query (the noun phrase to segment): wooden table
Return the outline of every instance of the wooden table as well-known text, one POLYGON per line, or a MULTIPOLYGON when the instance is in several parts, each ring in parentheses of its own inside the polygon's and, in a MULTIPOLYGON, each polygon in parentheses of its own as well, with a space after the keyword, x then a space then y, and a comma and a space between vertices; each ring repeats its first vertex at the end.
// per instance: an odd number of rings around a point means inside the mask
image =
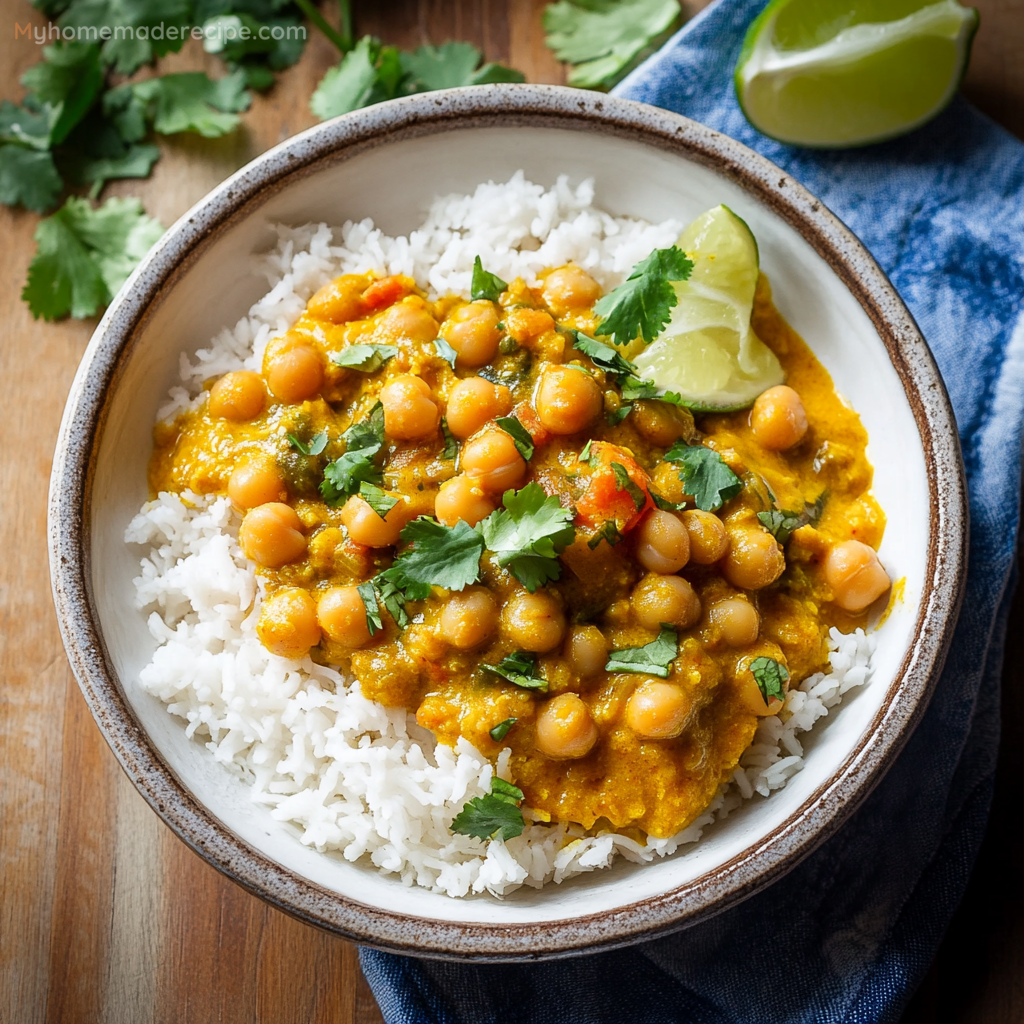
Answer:
MULTIPOLYGON (((50 598, 45 539, 45 501, 50 463, 64 400, 94 322, 34 323, 18 296, 33 249, 34 215, 0 207, 0 323, 5 396, 0 413, 0 658, 3 698, 0 731, 3 805, 0 892, 0 1018, 4 1024, 144 1024, 151 1021, 172 1024, 361 1024, 382 1019, 359 969, 354 946, 298 923, 243 892, 186 849, 152 813, 122 774, 85 707, 62 651, 50 598)), ((1017 602, 1008 655, 1005 737, 996 804, 979 871, 933 970, 905 1021, 1004 1024, 1024 1020, 1024 846, 1010 825, 1020 815, 1012 791, 1024 760, 1024 697, 1020 692, 1024 602, 1017 602)), ((108 193, 140 195, 148 212, 168 225, 218 181, 268 147, 312 124, 307 97, 337 54, 314 34, 299 65, 283 74, 270 95, 256 99, 239 132, 222 139, 175 138, 161 141, 163 156, 150 180, 115 184, 108 193)), ((563 72, 543 46, 540 21, 544 0, 355 0, 364 11, 357 26, 403 46, 462 37, 526 72, 531 81, 560 82, 563 72)), ((1024 133, 1024 0, 976 0, 984 15, 966 90, 976 101, 1020 136, 1024 133)), ((1 0, 0 97, 19 97, 17 79, 39 56, 35 45, 13 39, 12 24, 44 21, 24 0, 1 0)), ((193 45, 162 62, 161 71, 222 67, 193 45)))

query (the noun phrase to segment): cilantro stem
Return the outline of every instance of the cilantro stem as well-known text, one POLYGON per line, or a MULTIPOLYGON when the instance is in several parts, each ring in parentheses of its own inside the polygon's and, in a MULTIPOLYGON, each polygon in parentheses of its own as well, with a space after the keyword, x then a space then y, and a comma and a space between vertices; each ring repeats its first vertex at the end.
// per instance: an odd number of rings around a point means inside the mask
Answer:
POLYGON ((295 0, 296 5, 300 8, 313 25, 344 55, 348 53, 352 47, 351 14, 346 0, 340 0, 342 30, 345 34, 341 34, 331 26, 310 0, 295 0))

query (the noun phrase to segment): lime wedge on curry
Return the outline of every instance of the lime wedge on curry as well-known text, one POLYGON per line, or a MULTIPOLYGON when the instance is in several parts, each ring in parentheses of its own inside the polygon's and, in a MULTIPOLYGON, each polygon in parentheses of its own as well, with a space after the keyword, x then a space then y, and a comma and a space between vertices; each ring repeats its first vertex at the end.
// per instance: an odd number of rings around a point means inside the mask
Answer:
POLYGON ((967 66, 972 42, 979 20, 977 11, 948 0, 773 0, 750 26, 734 74, 739 105, 750 122, 762 132, 782 142, 811 147, 856 146, 889 139, 918 127, 939 113, 953 99, 967 66))
POLYGON ((759 268, 757 243, 747 224, 726 206, 718 206, 700 215, 681 235, 678 244, 694 263, 689 280, 674 283, 678 298, 668 325, 653 343, 637 352, 642 342, 631 345, 632 358, 642 377, 654 381, 659 388, 679 393, 686 405, 699 411, 727 411, 748 407, 763 390, 782 382, 785 376, 776 356, 756 337, 751 326, 751 315, 759 268))

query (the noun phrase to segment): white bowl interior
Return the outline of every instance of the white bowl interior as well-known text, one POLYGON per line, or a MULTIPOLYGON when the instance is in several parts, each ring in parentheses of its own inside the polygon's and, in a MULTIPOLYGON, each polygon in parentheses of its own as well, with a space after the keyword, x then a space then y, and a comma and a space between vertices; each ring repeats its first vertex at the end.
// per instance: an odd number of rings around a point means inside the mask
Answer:
POLYGON ((510 126, 506 128, 458 129, 384 145, 290 183, 251 214, 226 228, 185 272, 144 327, 110 404, 95 467, 91 515, 93 584, 99 618, 110 656, 131 706, 164 759, 195 798, 240 837, 298 875, 364 904, 433 919, 497 924, 563 920, 613 909, 681 886, 740 855, 788 818, 833 774, 869 728, 911 642, 924 581, 929 530, 928 482, 920 436, 900 381, 868 316, 830 267, 792 227, 734 183, 709 168, 631 140, 564 129, 510 126), (176 378, 179 352, 198 349, 221 328, 233 325, 266 290, 266 281, 250 273, 250 255, 271 245, 270 223, 341 222, 369 216, 389 234, 406 233, 419 223, 436 195, 470 191, 482 180, 507 180, 518 169, 547 187, 565 172, 574 184, 584 176, 596 179, 596 204, 609 212, 657 221, 672 216, 685 221, 724 201, 750 224, 759 242, 762 268, 771 277, 776 305, 822 361, 870 431, 875 494, 889 517, 881 557, 894 579, 906 578, 904 597, 879 633, 873 683, 849 695, 808 740, 806 768, 767 800, 758 797, 708 832, 699 844, 642 869, 626 863, 541 890, 523 889, 500 902, 486 896, 459 900, 403 885, 393 876, 303 847, 293 830, 250 801, 247 787, 215 763, 201 744, 186 740, 183 723, 136 683, 155 646, 133 598, 139 551, 122 542, 126 525, 147 498, 146 471, 156 410, 176 378))

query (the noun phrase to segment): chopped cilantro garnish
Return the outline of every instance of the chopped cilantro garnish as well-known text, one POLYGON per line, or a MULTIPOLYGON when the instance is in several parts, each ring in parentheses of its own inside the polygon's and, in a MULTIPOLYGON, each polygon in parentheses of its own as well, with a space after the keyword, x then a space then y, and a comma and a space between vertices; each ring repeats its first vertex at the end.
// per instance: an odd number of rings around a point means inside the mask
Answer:
POLYGON ((606 419, 607 423, 611 426, 616 426, 624 420, 632 410, 633 406, 630 404, 622 404, 618 409, 607 414, 606 419))
POLYGON ((787 668, 775 659, 762 656, 754 659, 750 664, 750 670, 767 705, 770 705, 772 699, 784 700, 785 696, 784 685, 788 682, 790 675, 787 668))
POLYGON ((616 345, 625 346, 640 336, 647 345, 652 342, 668 323, 672 309, 679 300, 671 282, 687 280, 694 265, 677 246, 656 250, 635 266, 627 281, 599 300, 593 310, 600 318, 597 334, 611 337, 616 345))
MULTIPOLYGON (((806 503, 802 512, 778 509, 756 513, 758 520, 776 539, 781 544, 785 544, 793 532, 805 525, 815 525, 821 517, 828 494, 826 489, 813 504, 806 503)), ((768 486, 769 493, 774 503, 774 495, 768 486)))
POLYGON ((476 256, 474 263, 471 286, 471 299, 476 300, 485 299, 496 302, 507 287, 507 283, 497 276, 485 270, 482 265, 481 258, 476 256))
POLYGON ((513 726, 519 719, 512 717, 501 722, 489 730, 489 735, 495 742, 499 742, 503 740, 513 726))
POLYGON ((367 626, 371 637, 383 628, 383 624, 374 588, 372 581, 367 581, 357 586, 357 591, 360 595, 364 603, 367 626))
POLYGON ((687 402, 683 400, 680 394, 673 392, 663 392, 651 381, 634 376, 629 376, 620 383, 623 401, 634 402, 640 400, 655 400, 678 406, 686 406, 687 402))
POLYGON ((683 483, 686 493, 692 496, 698 508, 705 511, 715 511, 742 490, 742 481, 726 464, 719 453, 700 445, 689 446, 677 441, 666 454, 665 460, 680 463, 680 479, 683 483))
POLYGON ((678 654, 678 636, 675 630, 663 626, 659 635, 655 640, 639 648, 629 648, 611 651, 605 669, 610 672, 628 672, 655 675, 666 679, 669 675, 669 667, 678 654))
POLYGON ((449 363, 449 364, 454 371, 458 354, 454 348, 442 337, 438 337, 434 342, 437 353, 439 357, 449 363))
POLYGON ((633 363, 626 359, 613 348, 578 331, 570 331, 574 341, 574 347, 581 351, 597 365, 603 369, 620 385, 625 379, 638 373, 637 367, 633 363))
MULTIPOLYGON (((459 591, 479 580, 479 564, 484 542, 479 533, 462 520, 453 527, 445 526, 426 516, 420 516, 405 526, 400 535, 401 540, 410 546, 401 552, 392 566, 379 574, 378 579, 393 585, 405 600, 422 600, 428 597, 433 586, 459 591)), ((390 608, 385 594, 385 604, 390 608)))
POLYGON ((340 367, 351 369, 366 373, 372 373, 379 369, 388 360, 398 354, 398 348, 391 345, 372 345, 356 344, 347 347, 339 352, 334 353, 330 356, 331 362, 340 367))
POLYGON ((457 457, 459 448, 458 441, 451 432, 448 426, 446 418, 442 416, 441 425, 442 432, 444 439, 444 445, 441 454, 441 458, 445 460, 453 460, 457 457))
POLYGON ((286 434, 292 447, 303 455, 308 456, 315 456, 321 454, 324 450, 328 442, 328 435, 325 429, 312 438, 308 443, 303 442, 297 437, 290 433, 286 434))
POLYGON ((380 518, 384 519, 389 512, 399 503, 399 499, 388 494, 377 485, 363 481, 359 487, 359 494, 380 518))
POLYGON ((593 441, 591 439, 587 441, 584 447, 580 452, 578 456, 578 462, 589 462, 591 455, 591 450, 593 441))
POLYGON ((323 480, 320 486, 321 493, 327 505, 337 505, 346 497, 358 491, 363 483, 378 485, 382 482, 383 472, 375 460, 384 443, 383 405, 377 401, 366 419, 351 426, 342 436, 348 448, 342 456, 325 467, 323 480))
POLYGON ((378 401, 374 405, 365 419, 352 425, 344 432, 343 437, 349 449, 371 447, 374 443, 382 447, 385 439, 383 404, 378 401))
POLYGON ((677 503, 669 501, 652 490, 648 492, 657 508, 661 510, 676 512, 686 509, 686 502, 677 503))
POLYGON ((610 465, 615 477, 617 490, 626 492, 634 501, 637 510, 643 509, 646 503, 646 496, 644 491, 632 481, 625 467, 619 463, 613 461, 610 465))
POLYGON ((481 664, 480 668, 522 688, 544 692, 548 691, 548 681, 536 675, 536 655, 529 652, 517 652, 506 656, 498 665, 481 664))
POLYGON ((507 490, 503 497, 503 509, 496 510, 477 526, 487 547, 496 555, 499 566, 509 568, 515 577, 532 593, 541 585, 560 578, 561 567, 557 557, 574 539, 573 512, 561 506, 558 496, 547 496, 538 484, 531 482, 518 491, 507 490))
POLYGON ((405 597, 399 587, 389 580, 382 579, 382 574, 378 574, 372 581, 381 603, 388 611, 400 629, 405 629, 409 623, 409 618, 405 608, 405 597))
POLYGON ((518 837, 526 826, 518 804, 523 798, 523 793, 516 787, 498 778, 492 777, 490 794, 469 800, 452 822, 450 831, 485 840, 500 837, 503 841, 518 837))
POLYGON ((616 546, 623 538, 614 519, 604 522, 597 532, 588 541, 588 546, 591 550, 595 550, 603 539, 611 546, 616 546))
POLYGON ((498 417, 496 421, 498 426, 512 437, 516 448, 525 461, 529 461, 534 453, 535 448, 533 442, 532 437, 517 417, 513 416, 498 417))

